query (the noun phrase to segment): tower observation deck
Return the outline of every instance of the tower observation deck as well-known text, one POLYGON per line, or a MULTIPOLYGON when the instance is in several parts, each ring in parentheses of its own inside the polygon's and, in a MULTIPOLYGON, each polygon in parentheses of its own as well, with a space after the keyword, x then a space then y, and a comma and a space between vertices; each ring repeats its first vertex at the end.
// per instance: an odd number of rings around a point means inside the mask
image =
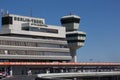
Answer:
POLYGON ((61 22, 62 26, 66 27, 66 37, 68 44, 69 49, 70 47, 70 52, 72 57, 72 61, 75 62, 77 62, 76 50, 81 47, 84 46, 85 39, 86 37, 86 33, 82 31, 77 30, 79 29, 80 17, 76 15, 67 15, 69 16, 64 16, 61 18, 61 22))

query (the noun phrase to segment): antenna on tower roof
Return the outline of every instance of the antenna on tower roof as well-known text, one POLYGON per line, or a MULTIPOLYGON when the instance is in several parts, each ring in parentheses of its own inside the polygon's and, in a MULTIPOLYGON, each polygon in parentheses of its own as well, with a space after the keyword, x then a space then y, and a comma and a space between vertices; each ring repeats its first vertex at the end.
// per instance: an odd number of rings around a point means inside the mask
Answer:
POLYGON ((7 11, 5 11, 3 10, 5 9, 1 9, 1 14, 2 16, 9 15, 8 9, 7 11))
POLYGON ((4 9, 1 9, 1 15, 4 16, 4 9))
POLYGON ((30 8, 30 17, 32 17, 32 8, 30 8))
POLYGON ((9 11, 7 9, 6 14, 9 14, 9 11))
POLYGON ((73 15, 73 13, 71 11, 69 15, 73 15))

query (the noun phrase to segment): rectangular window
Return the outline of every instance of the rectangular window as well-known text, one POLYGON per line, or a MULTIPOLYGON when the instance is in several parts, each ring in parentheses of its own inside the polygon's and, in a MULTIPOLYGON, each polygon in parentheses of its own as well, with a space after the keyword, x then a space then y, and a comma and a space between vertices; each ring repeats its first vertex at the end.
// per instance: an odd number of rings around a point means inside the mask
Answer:
POLYGON ((58 33, 58 30, 54 29, 52 29, 40 28, 40 32, 53 33, 58 33))
POLYGON ((28 26, 26 27, 22 27, 22 30, 29 31, 30 27, 28 26))
POLYGON ((86 34, 82 34, 74 33, 72 34, 66 34, 66 37, 76 37, 81 36, 82 37, 86 37, 86 34))
POLYGON ((84 40, 69 40, 66 42, 71 43, 73 43, 82 42, 82 43, 86 41, 84 40))
POLYGON ((17 19, 17 17, 14 17, 15 22, 17 19))

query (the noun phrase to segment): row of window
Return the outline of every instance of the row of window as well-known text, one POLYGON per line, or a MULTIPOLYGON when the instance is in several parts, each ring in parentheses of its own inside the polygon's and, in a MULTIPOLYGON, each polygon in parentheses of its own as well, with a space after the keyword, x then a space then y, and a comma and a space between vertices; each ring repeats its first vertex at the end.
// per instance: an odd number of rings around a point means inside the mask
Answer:
POLYGON ((68 40, 68 43, 73 43, 82 42, 82 43, 86 41, 84 40, 68 40))
POLYGON ((80 19, 79 18, 75 18, 71 17, 73 18, 62 18, 61 21, 62 24, 73 23, 74 22, 75 23, 79 23, 80 21, 80 19))
POLYGON ((45 60, 41 59, 43 60, 39 59, 0 59, 0 62, 67 62, 69 60, 45 60))
POLYGON ((66 41, 66 38, 57 37, 53 37, 43 36, 35 36, 27 35, 15 34, 4 34, 0 35, 0 36, 4 36, 15 37, 22 37, 20 38, 24 37, 22 38, 27 38, 40 39, 52 40, 65 41, 66 41))
POLYGON ((66 37, 78 37, 76 36, 86 37, 86 34, 80 34, 77 33, 73 34, 67 34, 66 37))
POLYGON ((60 48, 67 48, 67 45, 57 44, 51 44, 43 43, 35 42, 31 42, 17 41, 12 41, 4 40, 0 40, 0 45, 6 45, 19 46, 25 46, 38 47, 47 47, 60 48))
POLYGON ((26 26, 27 27, 22 27, 22 30, 31 31, 40 32, 53 33, 57 33, 58 35, 58 30, 54 29, 41 28, 36 27, 26 26))
POLYGON ((70 56, 70 53, 66 52, 67 53, 63 52, 64 53, 56 52, 51 52, 37 51, 29 51, 25 50, 27 51, 19 50, 0 50, 0 54, 11 55, 33 55, 46 56, 70 56))

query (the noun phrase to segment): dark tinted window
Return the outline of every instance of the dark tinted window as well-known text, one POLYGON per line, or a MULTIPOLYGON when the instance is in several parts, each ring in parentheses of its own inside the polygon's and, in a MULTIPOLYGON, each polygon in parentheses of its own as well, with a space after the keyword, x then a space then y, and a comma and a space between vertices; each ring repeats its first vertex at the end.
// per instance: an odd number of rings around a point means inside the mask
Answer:
POLYGON ((81 42, 85 42, 85 40, 68 40, 68 43, 74 43, 81 42))
POLYGON ((54 29, 52 29, 40 28, 40 32, 44 32, 51 33, 58 33, 58 30, 54 29))
POLYGON ((12 17, 8 17, 10 16, 6 17, 2 17, 2 25, 12 24, 12 17))
POLYGON ((40 28, 40 29, 36 27, 27 26, 29 27, 22 27, 22 30, 31 31, 40 32, 53 33, 58 33, 58 30, 54 29, 52 29, 40 28))
POLYGON ((75 18, 71 17, 72 18, 65 18, 61 19, 61 23, 63 24, 72 23, 79 23, 80 21, 80 19, 79 18, 75 18))
POLYGON ((78 37, 79 36, 86 37, 86 34, 81 34, 76 33, 72 34, 66 34, 66 37, 78 37))
POLYGON ((23 30, 29 31, 29 27, 22 27, 22 31, 23 30))

